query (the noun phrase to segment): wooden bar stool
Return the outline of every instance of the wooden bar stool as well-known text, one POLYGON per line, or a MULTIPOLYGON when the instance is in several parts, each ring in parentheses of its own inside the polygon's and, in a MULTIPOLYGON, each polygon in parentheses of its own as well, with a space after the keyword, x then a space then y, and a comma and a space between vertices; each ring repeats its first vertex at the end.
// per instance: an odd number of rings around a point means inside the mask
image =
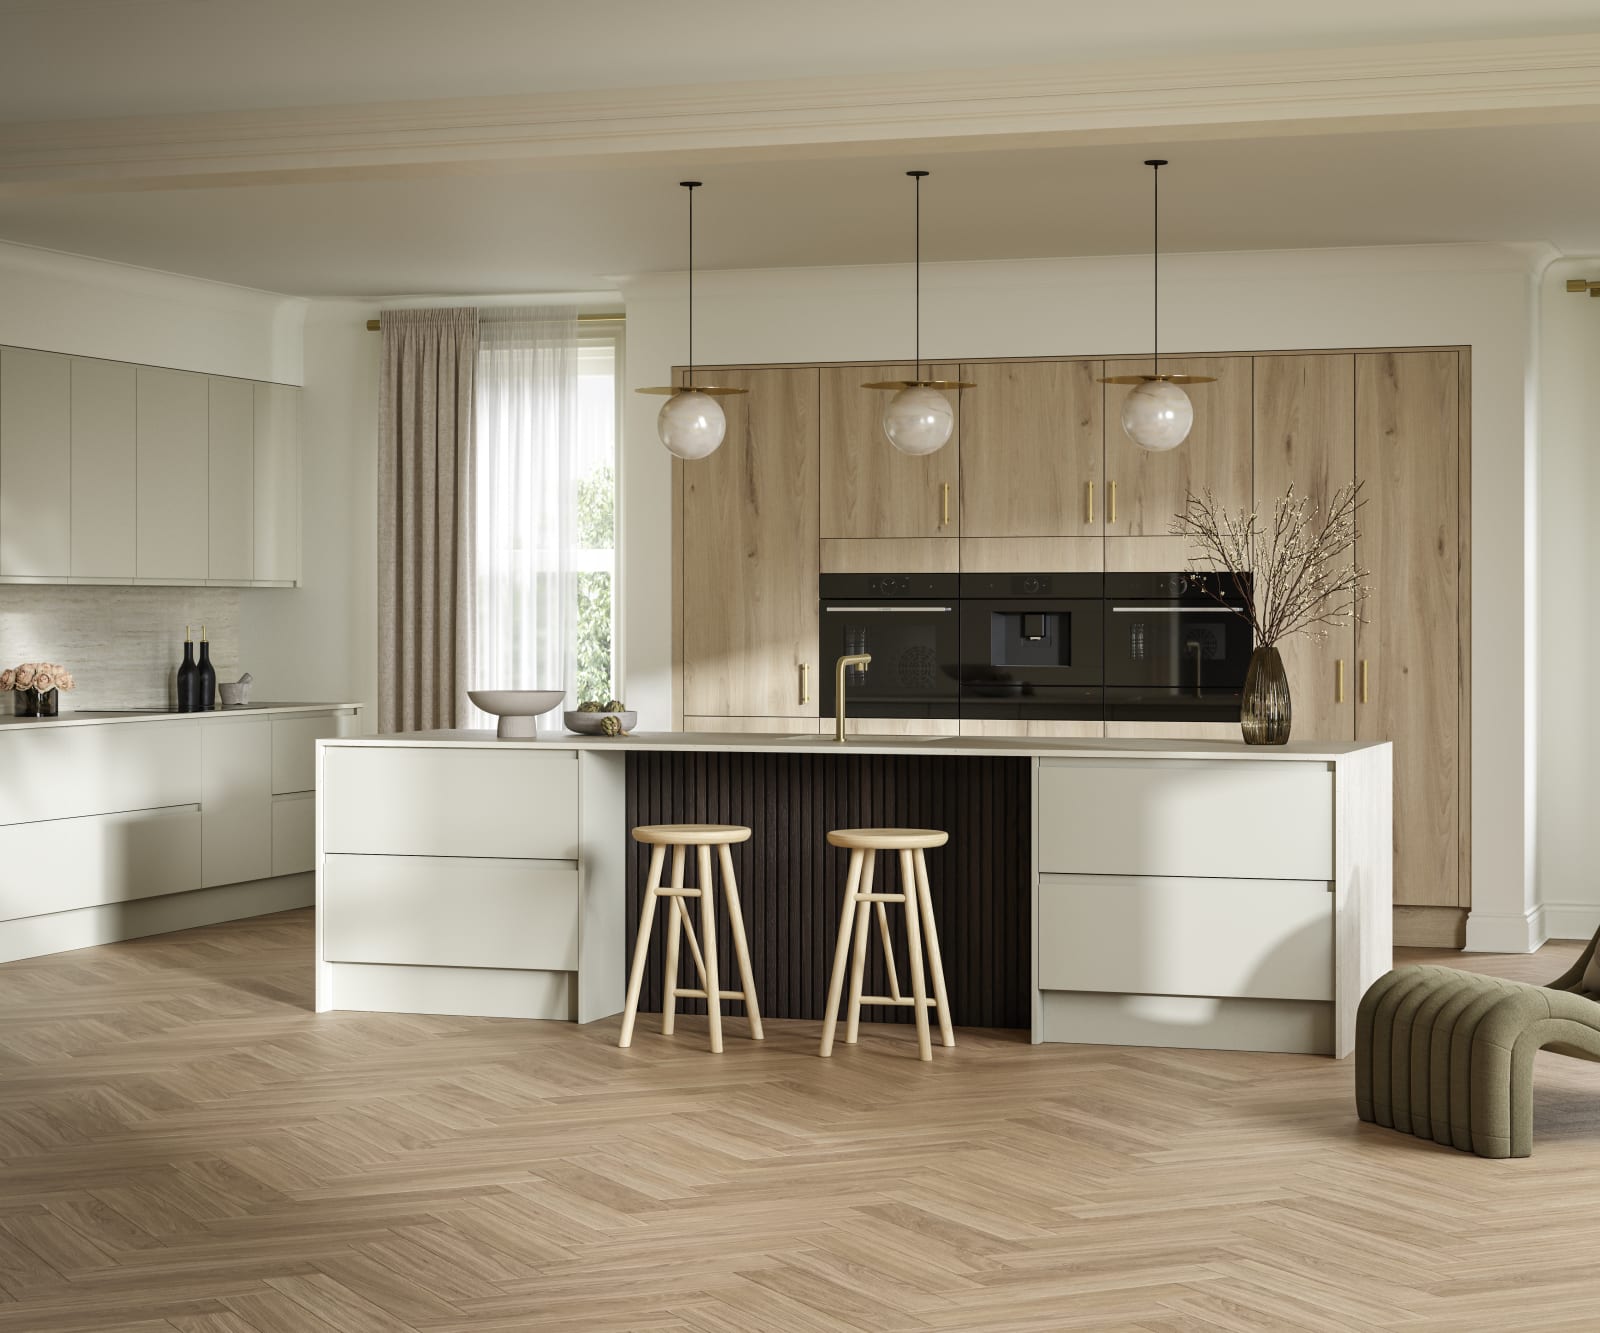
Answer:
POLYGON ((688 824, 635 827, 632 838, 653 848, 633 956, 619 1046, 626 1049, 631 1043, 657 899, 669 899, 662 1009, 662 1034, 674 1033, 677 996, 707 999, 711 1052, 723 1051, 720 998, 744 1001, 753 1039, 762 1039, 763 1033, 730 846, 751 839, 751 829, 741 826, 688 824), (717 848, 733 943, 743 990, 720 990, 711 852, 717 848), (701 989, 679 989, 678 984, 680 938, 685 936, 701 982, 701 989), (686 887, 683 879, 688 848, 697 849, 698 887, 686 887), (700 935, 698 941, 684 899, 700 899, 700 935), (672 850, 671 883, 666 887, 660 881, 667 848, 672 850))
POLYGON ((845 1042, 856 1043, 862 1003, 914 1007, 920 1059, 932 1060, 927 1008, 936 1007, 942 1044, 951 1048, 955 1044, 923 850, 947 844, 948 834, 937 829, 837 829, 826 834, 829 845, 851 849, 846 889, 827 1002, 820 1053, 824 1058, 831 1055, 844 977, 846 954, 854 944, 845 1042), (903 996, 897 978, 885 903, 905 904, 912 996, 903 996), (890 996, 862 996, 870 914, 874 913, 887 967, 890 996), (876 858, 879 850, 899 852, 901 893, 890 894, 873 892, 876 858), (925 993, 924 946, 934 995, 931 1000, 925 993))

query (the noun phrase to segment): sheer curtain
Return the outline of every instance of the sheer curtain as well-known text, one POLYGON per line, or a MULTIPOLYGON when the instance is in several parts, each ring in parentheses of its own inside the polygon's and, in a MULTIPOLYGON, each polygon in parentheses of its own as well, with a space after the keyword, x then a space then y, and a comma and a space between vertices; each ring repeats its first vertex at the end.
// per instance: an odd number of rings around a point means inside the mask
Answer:
MULTIPOLYGON (((575 707, 573 662, 576 631, 577 577, 573 556, 577 521, 574 454, 578 406, 579 339, 577 322, 570 308, 482 309, 475 394, 474 529, 474 592, 467 669, 472 688, 563 689, 575 707)), ((480 712, 469 725, 493 725, 480 712)))

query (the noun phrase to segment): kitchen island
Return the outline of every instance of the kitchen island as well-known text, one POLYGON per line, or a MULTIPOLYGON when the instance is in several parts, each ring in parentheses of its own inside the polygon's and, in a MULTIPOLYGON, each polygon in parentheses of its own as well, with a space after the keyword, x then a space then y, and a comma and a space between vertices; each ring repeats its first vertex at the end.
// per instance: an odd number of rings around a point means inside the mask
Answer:
POLYGON ((511 741, 486 732, 454 731, 326 740, 318 743, 317 1007, 592 1021, 620 1012, 643 860, 627 834, 636 822, 744 822, 754 830, 739 867, 764 1014, 815 1018, 841 902, 840 860, 821 843, 826 827, 892 822, 946 827, 952 838, 929 864, 956 1024, 1027 1028, 1033 1040, 1314 1052, 1343 1056, 1353 1049, 1356 1002, 1391 962, 1391 746, 1305 743, 1273 748, 1193 741, 866 737, 665 733, 511 741))

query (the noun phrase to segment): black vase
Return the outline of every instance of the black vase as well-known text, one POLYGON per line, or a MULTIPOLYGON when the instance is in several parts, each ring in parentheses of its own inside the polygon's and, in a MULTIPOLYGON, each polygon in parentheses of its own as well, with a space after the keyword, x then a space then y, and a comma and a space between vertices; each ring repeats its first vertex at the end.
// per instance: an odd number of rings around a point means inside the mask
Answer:
POLYGON ((1290 738, 1292 711, 1289 685, 1282 658, 1276 647, 1268 645, 1255 648, 1250 659, 1242 697, 1241 720, 1243 739, 1248 744, 1284 745, 1290 738))

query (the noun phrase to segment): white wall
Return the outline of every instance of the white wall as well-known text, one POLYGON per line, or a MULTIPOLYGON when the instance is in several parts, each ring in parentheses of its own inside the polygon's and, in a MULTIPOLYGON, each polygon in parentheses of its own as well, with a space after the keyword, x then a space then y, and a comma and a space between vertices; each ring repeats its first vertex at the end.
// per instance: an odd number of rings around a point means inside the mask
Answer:
POLYGON ((1600 574, 1600 542, 1592 532, 1600 515, 1600 300, 1565 292, 1567 278, 1600 278, 1600 259, 1555 262, 1542 277, 1539 340, 1540 479, 1539 492, 1540 633, 1537 879, 1548 933, 1555 938, 1587 938, 1600 924, 1600 833, 1595 826, 1595 783, 1600 745, 1600 707, 1594 700, 1590 676, 1600 648, 1600 602, 1594 594, 1600 574))
MULTIPOLYGON (((0 344, 297 384, 301 374, 301 325, 306 303, 296 299, 0 242, 0 344)), ((144 706, 165 702, 181 649, 184 624, 208 624, 220 678, 233 679, 240 664, 241 627, 255 612, 257 591, 228 589, 0 586, 0 666, 35 659, 59 660, 74 672, 80 688, 64 705, 70 708, 144 706)), ((286 681, 256 667, 257 697, 286 697, 286 681)), ((320 687, 301 697, 327 697, 320 687)))
MULTIPOLYGON (((1538 938, 1532 831, 1536 732, 1531 726, 1536 562, 1525 547, 1536 499, 1528 482, 1533 461, 1534 270, 1549 258, 1541 249, 1507 246, 1452 246, 1175 256, 1163 260, 1163 345, 1175 352, 1462 344, 1473 347, 1473 715, 1474 902, 1468 938, 1473 948, 1525 950, 1538 938)), ((1144 257, 924 265, 923 342, 925 358, 1146 352, 1150 337, 1149 265, 1144 257)), ((697 360, 702 364, 904 358, 911 352, 909 269, 896 266, 700 274, 696 292, 697 360)), ((624 427, 622 510, 629 703, 642 712, 641 727, 661 727, 670 719, 670 461, 655 439, 653 420, 660 401, 629 394, 624 427)), ((666 382, 671 366, 684 359, 683 279, 675 275, 626 283, 629 387, 666 382)))

